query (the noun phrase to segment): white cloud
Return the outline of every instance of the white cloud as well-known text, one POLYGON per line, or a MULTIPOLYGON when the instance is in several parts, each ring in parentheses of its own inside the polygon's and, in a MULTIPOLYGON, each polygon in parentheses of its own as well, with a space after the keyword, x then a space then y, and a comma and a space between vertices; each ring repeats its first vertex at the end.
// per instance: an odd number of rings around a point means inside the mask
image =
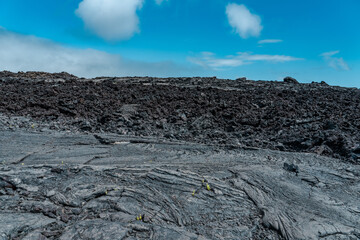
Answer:
POLYGON ((340 52, 338 49, 337 51, 333 51, 327 52, 322 53, 321 56, 326 57, 332 57, 334 55, 339 53, 340 52))
POLYGON ((83 0, 76 11, 76 13, 84 22, 86 27, 102 38, 108 40, 119 40, 131 38, 135 33, 139 32, 139 20, 136 11, 141 8, 144 0, 83 0))
POLYGON ((280 39, 265 39, 263 40, 258 41, 258 44, 275 43, 279 43, 284 41, 280 39))
POLYGON ((261 24, 261 18, 257 15, 253 14, 249 11, 245 5, 240 5, 233 3, 227 5, 226 10, 227 17, 230 24, 239 35, 243 38, 247 38, 252 36, 256 37, 259 36, 263 27, 261 24))
POLYGON ((161 62, 150 62, 136 61, 122 58, 120 55, 112 54, 92 49, 80 49, 65 47, 47 40, 31 36, 16 34, 4 30, 0 30, 0 70, 19 71, 35 71, 58 72, 65 71, 80 76, 88 77, 105 76, 157 76, 161 77, 185 75, 190 73, 192 69, 188 69, 169 61, 161 62))
POLYGON ((321 54, 320 56, 322 56, 325 62, 332 68, 336 70, 343 70, 347 71, 351 69, 349 67, 348 65, 344 60, 342 57, 333 57, 341 51, 332 51, 330 52, 326 52, 321 54))
POLYGON ((222 70, 227 67, 236 67, 248 64, 251 64, 258 61, 272 62, 276 63, 277 62, 286 62, 290 61, 303 60, 302 58, 296 58, 291 56, 281 55, 273 55, 255 54, 244 52, 240 52, 233 56, 228 56, 224 58, 216 58, 214 53, 208 52, 203 52, 200 56, 196 57, 192 57, 188 58, 189 61, 198 65, 216 70, 222 70))

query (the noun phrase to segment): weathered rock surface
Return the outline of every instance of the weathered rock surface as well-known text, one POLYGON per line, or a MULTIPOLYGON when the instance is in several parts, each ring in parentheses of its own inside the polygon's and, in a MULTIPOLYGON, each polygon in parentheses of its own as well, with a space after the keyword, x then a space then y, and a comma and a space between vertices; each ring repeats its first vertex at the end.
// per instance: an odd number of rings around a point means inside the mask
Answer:
POLYGON ((358 239, 360 235, 360 174, 360 166, 314 154, 281 152, 277 151, 233 148, 174 142, 153 138, 126 137, 113 134, 90 135, 54 132, 33 133, 20 131, 1 131, 0 142, 0 157, 3 161, 0 167, 0 239, 169 239, 358 239), (284 168, 284 163, 298 167, 296 173, 284 168))

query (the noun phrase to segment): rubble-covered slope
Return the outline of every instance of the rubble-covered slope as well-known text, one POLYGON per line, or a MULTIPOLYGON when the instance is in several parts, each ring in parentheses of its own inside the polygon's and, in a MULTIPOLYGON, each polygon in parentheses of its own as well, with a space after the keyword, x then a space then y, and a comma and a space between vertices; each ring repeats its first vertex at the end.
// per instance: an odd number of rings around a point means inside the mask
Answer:
MULTIPOLYGON (((237 81, 212 78, 171 78, 167 79, 147 78, 109 78, 81 79, 66 73, 54 74, 30 72, 26 73, 1 72, 0 77, 0 112, 6 115, 17 116, 28 116, 37 121, 36 128, 47 126, 60 130, 69 129, 87 132, 109 132, 123 134, 150 136, 162 136, 167 138, 209 144, 222 144, 263 148, 285 151, 308 152, 345 159, 358 164, 360 156, 360 90, 329 86, 324 83, 301 84, 282 82, 256 81, 241 80, 237 81)), ((14 126, 31 127, 26 123, 20 123, 14 126)))

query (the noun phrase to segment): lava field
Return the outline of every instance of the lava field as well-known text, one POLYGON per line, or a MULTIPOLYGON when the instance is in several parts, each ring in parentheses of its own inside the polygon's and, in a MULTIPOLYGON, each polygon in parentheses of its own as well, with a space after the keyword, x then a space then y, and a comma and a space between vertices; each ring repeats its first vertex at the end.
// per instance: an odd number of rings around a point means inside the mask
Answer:
MULTIPOLYGON (((150 78, 145 77, 81 79, 66 73, 53 74, 34 72, 21 73, 1 72, 0 77, 0 112, 7 116, 26 116, 38 121, 38 127, 51 125, 52 129, 88 132, 109 132, 123 135, 156 136, 170 139, 209 144, 217 144, 270 149, 283 151, 306 152, 339 158, 355 163, 360 163, 360 90, 355 88, 345 88, 329 86, 325 83, 300 84, 295 82, 251 81, 241 79, 236 81, 211 78, 150 78)), ((13 127, 22 126, 27 128, 26 123, 15 123, 13 127)))

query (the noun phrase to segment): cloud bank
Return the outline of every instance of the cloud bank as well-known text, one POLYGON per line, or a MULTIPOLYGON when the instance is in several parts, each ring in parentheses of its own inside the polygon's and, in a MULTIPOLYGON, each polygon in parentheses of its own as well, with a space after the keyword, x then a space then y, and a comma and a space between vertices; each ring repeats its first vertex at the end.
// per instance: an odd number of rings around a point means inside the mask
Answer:
POLYGON ((233 3, 227 5, 226 10, 227 17, 230 25, 232 26, 236 33, 238 33, 241 37, 245 39, 249 37, 255 37, 259 36, 263 28, 261 24, 261 18, 257 15, 253 14, 249 11, 245 5, 240 5, 233 3))
POLYGON ((163 77, 189 74, 190 70, 169 61, 163 62, 148 62, 136 61, 122 58, 120 55, 112 54, 92 49, 78 49, 69 47, 65 47, 50 41, 32 36, 16 34, 5 30, 0 30, 0 70, 7 70, 15 72, 20 71, 35 71, 58 72, 65 71, 80 76, 88 77, 105 76, 156 76, 163 77))
POLYGON ((333 57, 341 51, 332 51, 330 52, 326 52, 321 54, 320 56, 322 56, 325 62, 332 68, 339 71, 341 70, 346 71, 350 70, 349 66, 348 65, 344 60, 342 57, 333 57))
POLYGON ((137 10, 141 8, 144 0, 83 0, 79 5, 78 9, 74 12, 84 21, 86 27, 93 31, 98 36, 106 40, 122 40, 131 38, 135 33, 139 32, 139 19, 137 15, 137 10))
POLYGON ((222 70, 227 67, 236 67, 244 65, 251 64, 255 62, 263 61, 268 62, 287 62, 291 61, 304 60, 301 58, 296 58, 291 56, 281 55, 273 55, 255 54, 244 52, 240 52, 233 56, 228 56, 225 58, 217 58, 214 53, 210 52, 202 52, 200 56, 196 57, 189 58, 189 61, 200 66, 216 70, 222 70))

